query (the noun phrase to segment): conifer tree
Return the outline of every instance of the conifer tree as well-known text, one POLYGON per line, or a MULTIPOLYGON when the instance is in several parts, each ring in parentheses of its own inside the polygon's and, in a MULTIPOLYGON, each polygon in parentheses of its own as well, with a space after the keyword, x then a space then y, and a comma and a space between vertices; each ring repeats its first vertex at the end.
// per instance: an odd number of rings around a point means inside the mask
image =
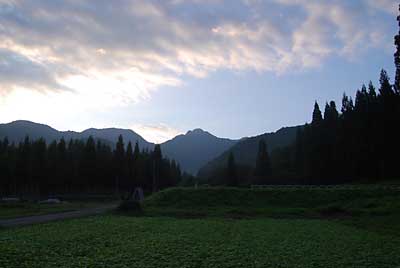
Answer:
POLYGON ((227 169, 227 174, 228 186, 235 187, 239 186, 238 185, 237 170, 235 161, 234 156, 232 152, 231 151, 228 158, 227 169))
MULTIPOLYGON (((394 43, 396 48, 396 51, 394 55, 394 61, 396 69, 395 80, 394 87, 395 91, 399 96, 400 92, 400 28, 398 32, 394 39, 394 43)), ((400 16, 397 16, 397 18, 399 29, 400 27, 400 16)), ((399 13, 400 11, 400 4, 399 6, 399 13)))
POLYGON ((56 166, 57 170, 58 183, 60 184, 60 188, 64 188, 65 189, 67 183, 69 170, 67 166, 67 150, 66 143, 64 139, 65 138, 61 138, 57 145, 57 162, 56 166))
POLYGON ((353 112, 354 108, 353 102, 351 97, 348 97, 344 92, 342 100, 342 106, 341 111, 343 116, 347 116, 353 112))
POLYGON ((373 104, 372 105, 376 104, 377 97, 376 90, 372 82, 373 81, 370 81, 368 87, 368 97, 369 103, 373 104))
POLYGON ((306 157, 304 149, 304 142, 305 144, 304 138, 304 134, 302 128, 298 127, 296 131, 295 151, 295 160, 294 158, 295 164, 295 169, 299 177, 301 177, 304 175, 305 163, 305 157, 306 157))
POLYGON ((136 183, 136 186, 144 187, 144 183, 142 180, 142 173, 144 169, 144 167, 142 163, 141 155, 138 142, 136 141, 133 154, 134 167, 133 172, 134 179, 136 183))
POLYGON ((135 161, 138 160, 140 153, 139 145, 137 141, 135 144, 134 152, 133 155, 134 155, 134 159, 135 161))
POLYGON ((123 139, 122 135, 119 135, 115 150, 114 151, 114 158, 115 178, 115 183, 116 191, 119 192, 120 188, 120 183, 122 179, 124 174, 125 160, 125 151, 123 139))
POLYGON ((153 167, 153 174, 152 191, 154 192, 158 191, 160 183, 161 185, 163 184, 159 181, 160 179, 161 168, 162 162, 162 155, 161 148, 159 144, 157 144, 156 146, 155 144, 154 150, 152 155, 153 167))
POLYGON ((393 95, 392 85, 390 83, 390 79, 386 71, 382 69, 381 71, 380 78, 380 86, 381 84, 379 91, 384 101, 385 101, 390 97, 393 95))
POLYGON ((322 124, 322 120, 323 120, 321 111, 317 102, 315 102, 314 107, 314 109, 312 119, 312 125, 315 126, 320 126, 321 122, 322 124))
POLYGON ((255 173, 254 173, 257 178, 258 176, 257 182, 262 184, 266 182, 267 177, 271 175, 271 163, 269 154, 267 150, 267 145, 263 138, 259 141, 259 145, 256 162, 255 173))
POLYGON ((40 137, 40 139, 32 143, 32 152, 34 157, 32 159, 32 178, 34 182, 35 186, 35 193, 40 195, 41 191, 40 187, 45 187, 46 180, 45 179, 46 175, 47 153, 46 143, 44 139, 40 137))
POLYGON ((133 150, 131 142, 129 141, 126 152, 127 171, 127 187, 132 189, 129 190, 133 190, 134 186, 135 186, 134 175, 134 166, 135 164, 133 150))

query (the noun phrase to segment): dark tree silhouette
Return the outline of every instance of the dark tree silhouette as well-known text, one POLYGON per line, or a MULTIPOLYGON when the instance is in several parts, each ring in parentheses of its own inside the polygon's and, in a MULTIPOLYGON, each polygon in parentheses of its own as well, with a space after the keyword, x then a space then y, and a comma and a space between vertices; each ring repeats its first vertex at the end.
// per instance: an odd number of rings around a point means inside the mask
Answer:
POLYGON ((267 150, 267 146, 266 142, 262 139, 259 143, 258 153, 257 156, 255 169, 254 174, 256 178, 256 183, 261 184, 267 184, 268 177, 271 175, 271 162, 269 154, 267 150))
POLYGON ((156 145, 154 153, 147 150, 141 152, 137 143, 133 151, 130 141, 125 151, 123 140, 120 136, 113 151, 109 145, 90 137, 86 140, 68 140, 68 147, 64 139, 51 142, 48 146, 43 138, 33 141, 27 137, 17 146, 9 143, 7 138, 0 140, 0 195, 22 195, 26 197, 51 196, 62 193, 86 193, 93 192, 110 193, 115 192, 116 184, 116 178, 120 179, 117 190, 125 196, 135 187, 141 187, 148 192, 153 191, 154 167, 156 162, 157 190, 176 185, 181 181, 181 172, 178 164, 162 157, 160 147, 156 145))
MULTIPOLYGON (((400 94, 400 29, 394 39, 394 43, 396 48, 396 51, 394 55, 394 61, 396 69, 395 80, 394 84, 394 88, 397 94, 400 94)), ((400 27, 400 16, 397 16, 397 18, 399 29, 400 27)), ((400 4, 399 6, 399 13, 400 11, 400 4)))
POLYGON ((312 125, 315 126, 319 126, 322 122, 323 120, 321 111, 317 102, 315 102, 314 107, 314 109, 312 119, 312 125))
POLYGON ((227 175, 228 186, 236 187, 238 186, 237 169, 233 153, 231 151, 228 158, 227 166, 227 170, 226 177, 227 175))
POLYGON ((118 192, 119 194, 121 181, 123 180, 125 168, 125 154, 124 143, 122 135, 119 135, 118 139, 114 153, 115 173, 115 187, 117 194, 118 192))
POLYGON ((159 144, 155 145, 154 151, 152 155, 153 172, 152 177, 153 175, 152 190, 154 192, 158 191, 159 185, 160 183, 161 185, 160 178, 161 169, 162 161, 162 155, 161 148, 159 144))

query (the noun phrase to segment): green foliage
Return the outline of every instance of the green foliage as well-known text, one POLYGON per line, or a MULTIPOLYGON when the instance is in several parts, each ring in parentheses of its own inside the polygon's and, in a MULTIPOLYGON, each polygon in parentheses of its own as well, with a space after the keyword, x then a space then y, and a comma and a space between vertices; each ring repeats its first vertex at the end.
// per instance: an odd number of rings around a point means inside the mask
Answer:
POLYGON ((312 220, 270 219, 242 220, 202 219, 142 218, 114 216, 102 216, 7 230, 0 230, 0 264, 5 267, 42 267, 111 267, 240 267, 377 267, 397 267, 400 263, 400 240, 398 236, 388 236, 331 221, 312 220))
POLYGON ((250 216, 281 216, 281 214, 299 216, 321 216, 320 213, 324 208, 333 206, 341 208, 350 214, 354 213, 371 215, 378 211, 390 214, 400 214, 400 200, 398 197, 399 190, 395 188, 385 188, 377 186, 343 186, 339 187, 326 187, 322 188, 314 187, 281 187, 259 188, 252 189, 223 187, 215 188, 202 187, 198 188, 171 188, 152 195, 145 200, 144 205, 145 210, 151 215, 190 215, 189 211, 196 211, 199 215, 208 216, 229 216, 233 210, 238 214, 250 216), (367 206, 364 204, 375 204, 372 206, 367 206))

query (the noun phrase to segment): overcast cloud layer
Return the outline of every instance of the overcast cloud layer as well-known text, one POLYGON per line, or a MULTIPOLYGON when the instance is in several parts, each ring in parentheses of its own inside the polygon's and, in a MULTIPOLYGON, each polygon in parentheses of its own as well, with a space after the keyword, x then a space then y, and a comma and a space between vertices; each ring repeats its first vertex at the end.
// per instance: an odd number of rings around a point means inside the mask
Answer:
POLYGON ((380 19, 382 14, 397 14, 397 1, 391 0, 236 0, 118 0, 114 1, 104 0, 37 0, 33 1, 13 0, 0 0, 0 93, 4 105, 24 92, 34 92, 53 96, 50 106, 61 107, 66 101, 78 109, 118 106, 139 101, 150 96, 152 91, 164 86, 178 86, 185 82, 185 77, 202 78, 217 70, 270 72, 280 74, 318 67, 333 55, 350 59, 371 48, 391 49, 392 34, 386 30, 391 26, 380 19))

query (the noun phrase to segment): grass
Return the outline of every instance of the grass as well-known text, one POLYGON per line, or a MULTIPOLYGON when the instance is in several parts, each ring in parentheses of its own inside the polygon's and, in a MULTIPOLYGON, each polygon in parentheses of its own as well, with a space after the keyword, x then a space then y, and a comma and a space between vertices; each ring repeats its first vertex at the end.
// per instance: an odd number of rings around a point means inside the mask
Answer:
POLYGON ((191 267, 376 267, 400 267, 400 202, 399 191, 366 187, 359 189, 319 189, 315 188, 293 189, 255 189, 211 188, 192 189, 176 188, 164 191, 147 198, 144 203, 144 217, 135 217, 113 214, 19 228, 0 230, 0 267, 191 267))
POLYGON ((261 219, 237 220, 210 218, 202 219, 180 219, 164 217, 132 217, 110 215, 38 225, 34 226, 0 231, 0 267, 160 267, 332 267, 397 267, 400 263, 400 236, 388 236, 341 224, 333 221, 301 219, 261 219))
POLYGON ((313 218, 337 216, 364 216, 387 215, 396 213, 400 214, 400 191, 391 189, 380 189, 367 187, 363 188, 345 188, 341 189, 333 188, 284 188, 258 189, 214 188, 174 188, 163 191, 152 196, 145 201, 144 206, 147 215, 169 215, 187 217, 204 217, 208 216, 242 218, 251 217, 273 217, 277 218, 288 217, 300 217, 313 218))
POLYGON ((89 208, 103 206, 109 203, 99 202, 72 201, 74 202, 63 202, 59 204, 43 204, 28 202, 20 202, 4 203, 0 203, 0 219, 6 219, 29 216, 40 215, 72 211, 89 208))

